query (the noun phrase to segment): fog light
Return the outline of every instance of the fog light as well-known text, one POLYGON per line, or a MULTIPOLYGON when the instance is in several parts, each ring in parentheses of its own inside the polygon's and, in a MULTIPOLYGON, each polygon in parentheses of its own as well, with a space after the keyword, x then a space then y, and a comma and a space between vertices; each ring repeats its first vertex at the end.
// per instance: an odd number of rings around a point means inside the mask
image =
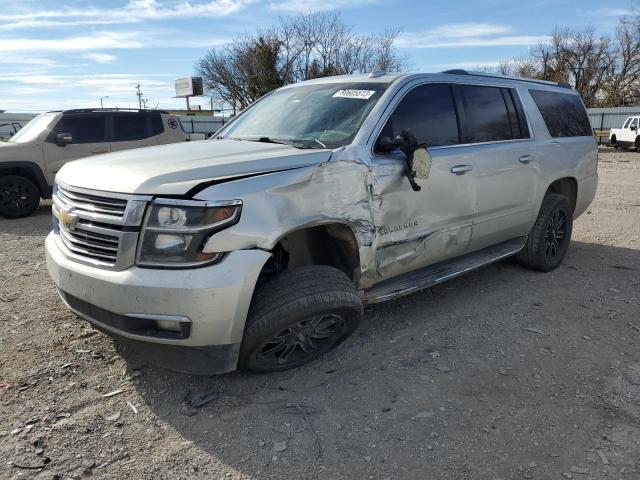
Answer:
POLYGON ((179 333, 182 331, 181 322, 172 320, 156 320, 156 324, 158 329, 162 330, 175 332, 179 333))

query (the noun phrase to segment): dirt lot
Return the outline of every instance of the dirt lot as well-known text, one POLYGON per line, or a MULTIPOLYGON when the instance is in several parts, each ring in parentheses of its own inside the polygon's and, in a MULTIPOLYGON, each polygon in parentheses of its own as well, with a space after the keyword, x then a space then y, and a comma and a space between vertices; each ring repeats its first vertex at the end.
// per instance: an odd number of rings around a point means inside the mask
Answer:
POLYGON ((509 260, 401 300, 368 308, 364 326, 338 350, 307 367, 285 373, 257 376, 237 373, 216 377, 185 376, 153 368, 67 312, 55 292, 44 265, 43 238, 50 228, 49 207, 45 204, 33 218, 0 222, 0 477, 51 479, 76 478, 126 478, 387 479, 640 478, 640 153, 606 151, 600 158, 600 186, 595 204, 575 224, 574 239, 563 267, 550 274, 527 272, 509 260))

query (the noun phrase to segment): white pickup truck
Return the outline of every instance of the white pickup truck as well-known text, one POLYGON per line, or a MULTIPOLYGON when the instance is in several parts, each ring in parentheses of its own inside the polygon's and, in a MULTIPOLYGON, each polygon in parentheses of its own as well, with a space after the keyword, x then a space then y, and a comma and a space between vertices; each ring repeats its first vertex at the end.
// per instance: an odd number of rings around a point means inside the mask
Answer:
POLYGON ((621 128, 614 128, 610 130, 609 137, 610 145, 616 148, 631 148, 640 151, 640 135, 638 132, 638 128, 640 121, 640 116, 633 116, 627 118, 621 128))

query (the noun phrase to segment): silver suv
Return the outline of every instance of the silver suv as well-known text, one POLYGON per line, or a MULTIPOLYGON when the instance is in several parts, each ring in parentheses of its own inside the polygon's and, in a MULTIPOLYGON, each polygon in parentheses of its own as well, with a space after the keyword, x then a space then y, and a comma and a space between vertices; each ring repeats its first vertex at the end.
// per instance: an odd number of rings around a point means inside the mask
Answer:
POLYGON ((0 215, 9 218, 20 218, 32 214, 37 208, 41 198, 50 198, 55 175, 64 164, 75 159, 121 150, 186 141, 187 136, 182 129, 177 117, 164 111, 152 110, 132 110, 80 109, 45 113, 34 118, 10 138, 8 142, 0 142, 0 215))
POLYGON ((546 272, 559 266, 568 248, 574 219, 583 213, 594 197, 597 184, 597 148, 582 101, 574 90, 552 83, 454 71, 440 74, 378 74, 325 78, 284 87, 262 98, 221 130, 213 140, 125 151, 67 165, 58 172, 53 198, 54 230, 46 239, 47 266, 64 302, 75 313, 172 369, 202 373, 219 373, 241 368, 255 373, 298 367, 335 347, 354 331, 363 318, 363 305, 400 297, 513 255, 526 267, 546 272))

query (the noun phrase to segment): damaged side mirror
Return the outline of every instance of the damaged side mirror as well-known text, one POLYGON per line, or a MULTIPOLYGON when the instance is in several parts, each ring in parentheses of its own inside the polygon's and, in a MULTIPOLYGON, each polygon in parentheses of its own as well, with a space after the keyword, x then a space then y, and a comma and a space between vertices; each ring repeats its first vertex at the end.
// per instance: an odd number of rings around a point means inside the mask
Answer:
POLYGON ((419 144, 415 136, 409 130, 403 130, 401 134, 393 139, 386 137, 382 137, 379 142, 381 148, 388 151, 399 149, 406 155, 407 167, 407 177, 414 191, 420 191, 422 187, 415 182, 415 178, 424 180, 428 179, 430 172, 432 161, 431 156, 425 144, 419 144))

